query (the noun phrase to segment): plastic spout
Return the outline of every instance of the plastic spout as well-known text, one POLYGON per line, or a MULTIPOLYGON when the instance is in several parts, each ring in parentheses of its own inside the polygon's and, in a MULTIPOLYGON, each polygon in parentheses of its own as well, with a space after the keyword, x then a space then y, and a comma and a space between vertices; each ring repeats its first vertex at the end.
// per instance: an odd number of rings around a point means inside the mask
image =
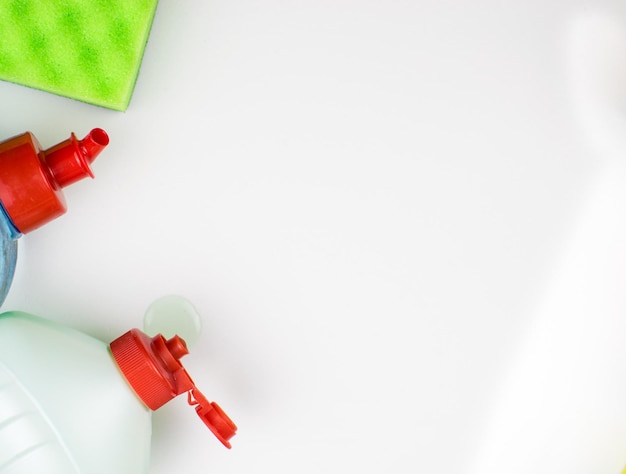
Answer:
POLYGON ((156 410, 177 396, 187 392, 189 405, 195 408, 197 415, 225 447, 231 448, 230 440, 236 433, 237 427, 216 402, 209 401, 200 391, 181 363, 179 359, 188 353, 185 341, 176 335, 167 341, 161 333, 151 338, 138 329, 132 329, 110 343, 111 354, 133 391, 146 406, 152 410, 156 410))
POLYGON ((93 174, 90 168, 90 165, 100 153, 109 144, 109 138, 107 134, 103 129, 94 128, 86 137, 79 141, 73 132, 70 138, 43 152, 46 163, 54 180, 61 189, 80 180, 87 177, 93 178, 93 174))
POLYGON ((82 140, 79 143, 80 146, 87 161, 91 164, 100 153, 109 143, 109 138, 107 134, 103 129, 95 128, 82 140))
POLYGON ((237 427, 233 422, 217 403, 208 401, 204 395, 194 386, 192 390, 188 392, 188 404, 195 407, 197 413, 200 418, 210 430, 226 448, 231 449, 231 444, 229 440, 236 434, 237 427))
POLYGON ((80 142, 72 132, 70 138, 46 150, 42 149, 39 143, 32 133, 27 132, 0 142, 0 202, 18 233, 25 234, 42 226, 65 213, 67 209, 61 189, 85 177, 94 177, 89 165, 109 142, 109 137, 103 129, 95 128, 80 142))

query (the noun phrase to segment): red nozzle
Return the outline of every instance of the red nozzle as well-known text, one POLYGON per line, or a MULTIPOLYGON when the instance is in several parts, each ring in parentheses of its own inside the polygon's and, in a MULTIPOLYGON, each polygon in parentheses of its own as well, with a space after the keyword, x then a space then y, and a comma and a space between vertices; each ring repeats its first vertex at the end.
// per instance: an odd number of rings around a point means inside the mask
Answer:
POLYGON ((170 400, 187 391, 189 404, 196 407, 196 412, 205 424, 226 447, 230 448, 229 439, 236 433, 237 427, 216 403, 208 401, 204 395, 198 390, 193 381, 180 362, 180 358, 188 353, 184 340, 176 335, 167 341, 160 333, 152 338, 137 329, 133 329, 111 342, 110 347, 114 359, 133 390, 146 406, 153 410, 158 409, 170 400))
POLYGON ((0 143, 0 200, 16 228, 22 233, 29 232, 65 213, 66 207, 61 189, 85 177, 93 177, 89 165, 109 142, 109 137, 103 129, 95 128, 80 142, 73 133, 70 138, 47 150, 42 150, 40 144, 30 132, 19 135, 0 143))
POLYGON ((69 139, 43 152, 45 156, 45 162, 58 185, 62 188, 67 186, 86 177, 94 177, 89 166, 109 142, 109 138, 105 131, 99 128, 95 128, 83 139, 78 141, 73 133, 69 139))

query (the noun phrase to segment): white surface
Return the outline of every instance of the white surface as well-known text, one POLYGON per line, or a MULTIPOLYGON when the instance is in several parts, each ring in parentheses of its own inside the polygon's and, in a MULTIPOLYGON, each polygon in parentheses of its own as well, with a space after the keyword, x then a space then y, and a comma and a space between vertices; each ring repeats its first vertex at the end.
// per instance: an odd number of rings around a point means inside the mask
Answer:
POLYGON ((111 135, 111 144, 94 165, 97 179, 67 189, 69 214, 21 240, 16 280, 5 306, 45 315, 108 340, 141 323, 144 310, 157 297, 175 292, 187 296, 202 315, 204 332, 185 363, 203 393, 219 402, 240 426, 231 451, 224 450, 180 399, 155 414, 153 473, 291 472, 517 472, 617 473, 626 462, 625 348, 620 347, 626 304, 623 294, 626 196, 623 185, 625 85, 623 45, 626 11, 622 1, 423 1, 213 2, 161 0, 130 110, 121 114, 9 84, 0 84, 0 133, 5 137, 31 129, 45 146, 100 125, 111 135))

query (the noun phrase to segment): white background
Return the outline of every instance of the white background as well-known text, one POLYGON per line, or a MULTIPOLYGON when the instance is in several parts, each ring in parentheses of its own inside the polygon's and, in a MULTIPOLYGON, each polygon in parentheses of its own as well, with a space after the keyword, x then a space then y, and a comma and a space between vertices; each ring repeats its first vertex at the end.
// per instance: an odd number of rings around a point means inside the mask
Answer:
POLYGON ((112 142, 93 165, 96 177, 66 189, 69 214, 21 239, 16 279, 4 308, 25 310, 68 324, 108 341, 141 322, 145 308, 155 299, 171 292, 189 297, 202 315, 205 332, 184 363, 202 390, 222 405, 240 427, 231 451, 224 450, 181 399, 154 413, 152 473, 343 473, 347 472, 476 473, 618 473, 626 462, 626 326, 626 179, 624 114, 626 110, 626 8, 621 0, 439 1, 160 1, 130 109, 123 114, 7 83, 0 83, 0 135, 5 138, 31 129, 45 147, 100 125, 108 131, 112 142))

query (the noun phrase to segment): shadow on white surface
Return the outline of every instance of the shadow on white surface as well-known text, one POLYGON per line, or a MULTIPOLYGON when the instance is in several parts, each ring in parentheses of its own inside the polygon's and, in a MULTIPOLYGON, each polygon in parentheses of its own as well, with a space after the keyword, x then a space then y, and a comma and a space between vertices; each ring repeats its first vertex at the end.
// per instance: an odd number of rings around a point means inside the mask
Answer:
POLYGON ((601 171, 595 178, 579 220, 565 246, 547 293, 534 313, 532 323, 508 376, 490 422, 490 428, 478 462, 472 472, 484 474, 493 473, 619 473, 626 464, 626 381, 624 377, 626 310, 624 291, 626 280, 626 185, 626 24, 605 12, 588 12, 572 20, 566 35, 572 95, 588 147, 602 164, 601 171))

